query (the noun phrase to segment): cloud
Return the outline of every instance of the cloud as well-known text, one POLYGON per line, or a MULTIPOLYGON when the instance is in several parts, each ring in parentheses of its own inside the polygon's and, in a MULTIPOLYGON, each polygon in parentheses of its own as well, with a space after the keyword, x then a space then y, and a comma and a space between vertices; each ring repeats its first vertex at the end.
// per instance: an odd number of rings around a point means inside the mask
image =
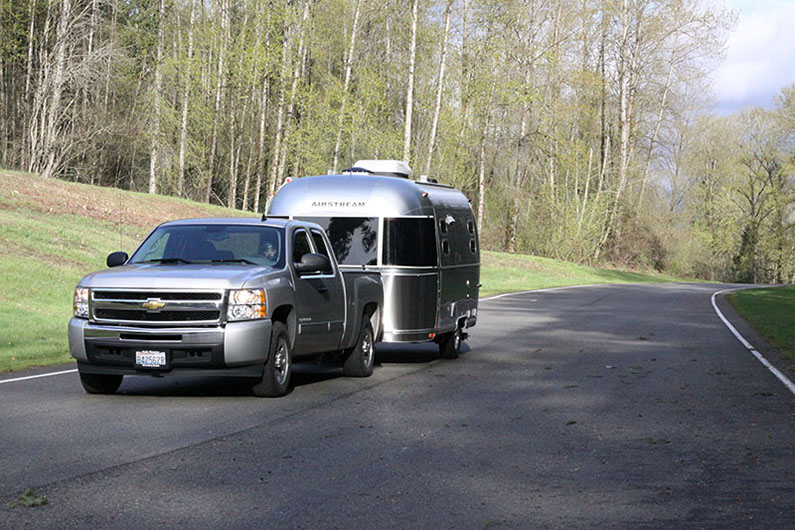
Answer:
POLYGON ((795 83, 795 31, 791 25, 795 17, 795 2, 780 0, 756 1, 729 1, 727 7, 740 10, 738 25, 735 32, 728 37, 726 62, 714 73, 715 89, 719 111, 730 112, 746 105, 771 106, 774 96, 782 88, 795 83))

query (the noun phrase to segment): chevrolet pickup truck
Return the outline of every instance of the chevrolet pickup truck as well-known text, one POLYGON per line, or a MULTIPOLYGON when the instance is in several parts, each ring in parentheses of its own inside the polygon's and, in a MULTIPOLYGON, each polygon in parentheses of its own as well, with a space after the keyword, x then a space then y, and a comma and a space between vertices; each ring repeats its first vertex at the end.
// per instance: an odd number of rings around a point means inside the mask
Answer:
POLYGON ((379 274, 363 270, 340 270, 325 231, 315 223, 287 219, 192 219, 168 222, 157 227, 131 256, 119 251, 107 256, 107 269, 84 276, 74 291, 74 316, 69 323, 70 354, 76 359, 82 385, 87 393, 115 393, 126 375, 172 376, 183 375, 231 376, 249 378, 254 395, 276 397, 289 393, 293 362, 326 360, 342 364, 345 376, 366 377, 373 373, 374 345, 382 336, 383 285, 379 274))

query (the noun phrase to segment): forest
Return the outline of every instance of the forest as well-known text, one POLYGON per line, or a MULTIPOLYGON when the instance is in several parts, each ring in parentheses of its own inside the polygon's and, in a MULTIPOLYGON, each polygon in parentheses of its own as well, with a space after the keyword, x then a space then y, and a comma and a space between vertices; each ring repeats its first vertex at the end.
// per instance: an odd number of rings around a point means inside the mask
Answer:
POLYGON ((709 75, 720 62, 737 15, 708 0, 0 0, 0 167, 86 183, 175 196, 259 212, 285 178, 342 171, 358 159, 389 158, 408 160, 414 172, 460 188, 472 201, 484 248, 552 257, 575 262, 651 270, 710 280, 795 284, 795 85, 781 90, 771 108, 750 107, 726 116, 714 112, 709 75))

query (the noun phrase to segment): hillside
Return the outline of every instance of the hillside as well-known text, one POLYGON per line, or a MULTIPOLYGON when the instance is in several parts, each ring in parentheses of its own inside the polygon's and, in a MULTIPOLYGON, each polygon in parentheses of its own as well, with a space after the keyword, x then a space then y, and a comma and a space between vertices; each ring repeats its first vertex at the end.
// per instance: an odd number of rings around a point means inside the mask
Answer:
MULTIPOLYGON (((132 251, 156 224, 177 218, 211 216, 249 216, 254 214, 174 198, 46 179, 20 172, 0 171, 0 372, 32 366, 69 362, 66 325, 71 313, 71 302, 74 286, 84 274, 104 267, 107 254, 116 250, 132 251)), ((483 252, 482 295, 552 286, 599 283, 671 281, 668 277, 586 267, 544 258, 489 252, 483 252)))

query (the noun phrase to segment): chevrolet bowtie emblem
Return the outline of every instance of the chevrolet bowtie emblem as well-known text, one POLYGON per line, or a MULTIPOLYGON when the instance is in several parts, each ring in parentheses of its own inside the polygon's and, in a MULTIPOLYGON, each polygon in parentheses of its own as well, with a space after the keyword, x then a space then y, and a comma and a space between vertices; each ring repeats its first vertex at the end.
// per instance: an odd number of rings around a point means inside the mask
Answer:
POLYGON ((156 311, 166 306, 166 303, 162 302, 158 299, 149 299, 148 301, 142 304, 142 307, 150 311, 156 311))

